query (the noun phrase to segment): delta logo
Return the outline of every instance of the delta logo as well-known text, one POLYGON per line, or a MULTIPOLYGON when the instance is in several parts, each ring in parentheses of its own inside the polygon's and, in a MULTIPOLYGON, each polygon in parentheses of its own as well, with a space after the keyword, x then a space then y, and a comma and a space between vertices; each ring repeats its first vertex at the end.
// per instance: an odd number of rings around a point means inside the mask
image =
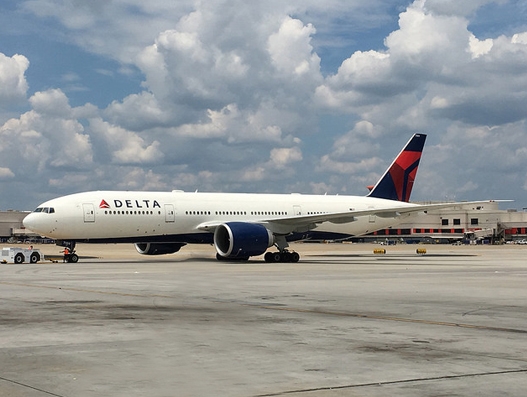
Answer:
MULTIPOLYGON (((124 200, 114 199, 113 202, 113 207, 117 209, 118 208, 144 209, 161 208, 160 203, 156 200, 146 200, 148 199, 138 200, 128 199, 124 200)), ((106 209, 111 209, 112 207, 106 200, 102 199, 101 204, 100 202, 99 208, 106 209)))

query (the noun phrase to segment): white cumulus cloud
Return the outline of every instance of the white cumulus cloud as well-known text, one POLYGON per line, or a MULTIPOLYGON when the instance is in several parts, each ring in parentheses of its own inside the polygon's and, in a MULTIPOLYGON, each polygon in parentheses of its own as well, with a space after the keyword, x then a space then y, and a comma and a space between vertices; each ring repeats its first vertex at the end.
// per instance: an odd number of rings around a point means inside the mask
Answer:
POLYGON ((29 60, 23 55, 16 54, 11 57, 9 57, 2 53, 0 53, 0 104, 7 104, 14 101, 17 102, 25 99, 28 88, 28 84, 25 77, 25 73, 29 66, 29 60))

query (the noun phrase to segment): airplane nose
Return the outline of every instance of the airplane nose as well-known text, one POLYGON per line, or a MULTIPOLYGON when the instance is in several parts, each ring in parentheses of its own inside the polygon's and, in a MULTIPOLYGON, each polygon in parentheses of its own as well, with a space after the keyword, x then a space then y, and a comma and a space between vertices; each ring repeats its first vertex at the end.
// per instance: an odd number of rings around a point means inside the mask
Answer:
POLYGON ((32 213, 30 213, 24 218, 22 222, 25 228, 30 230, 31 231, 36 232, 36 218, 34 214, 32 213))

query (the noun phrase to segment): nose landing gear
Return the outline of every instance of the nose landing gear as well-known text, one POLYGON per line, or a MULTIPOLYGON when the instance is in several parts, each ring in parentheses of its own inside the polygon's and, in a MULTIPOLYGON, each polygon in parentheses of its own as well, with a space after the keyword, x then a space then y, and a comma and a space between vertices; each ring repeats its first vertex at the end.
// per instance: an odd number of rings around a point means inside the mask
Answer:
POLYGON ((74 241, 70 241, 58 240, 57 242, 56 240, 56 245, 64 247, 64 250, 60 252, 63 253, 64 257, 63 258, 63 262, 72 263, 77 263, 79 259, 78 255, 75 252, 75 248, 76 242, 74 241))
POLYGON ((74 251, 65 256, 65 262, 70 263, 77 263, 79 259, 78 255, 77 255, 74 251))

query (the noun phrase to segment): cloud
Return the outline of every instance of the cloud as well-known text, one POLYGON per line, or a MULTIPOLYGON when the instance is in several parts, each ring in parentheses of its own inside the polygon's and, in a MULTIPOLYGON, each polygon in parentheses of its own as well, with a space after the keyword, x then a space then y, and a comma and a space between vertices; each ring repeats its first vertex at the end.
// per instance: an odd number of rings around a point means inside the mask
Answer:
POLYGON ((241 110, 249 109, 256 113, 263 103, 279 108, 294 106, 296 113, 301 102, 290 97, 299 92, 309 95, 320 77, 319 60, 310 43, 313 27, 288 17, 277 27, 275 22, 263 26, 261 16, 251 15, 252 21, 246 21, 243 13, 221 30, 232 32, 233 38, 210 33, 211 26, 218 25, 218 14, 206 8, 182 18, 175 29, 165 31, 159 34, 154 44, 145 48, 138 56, 138 65, 146 77, 144 85, 166 109, 174 114, 172 122, 195 122, 201 119, 210 111, 219 111, 234 103, 241 110), (243 30, 231 30, 236 22, 238 29, 246 27, 244 38, 238 37, 243 30), (258 30, 252 29, 249 22, 260 26, 258 30), (291 87, 284 91, 284 84, 291 87))
POLYGON ((90 129, 92 136, 99 140, 100 147, 104 146, 104 151, 109 157, 111 163, 123 165, 150 164, 159 163, 163 161, 164 155, 161 150, 160 143, 155 140, 148 143, 138 134, 118 126, 113 125, 98 118, 90 119, 90 129))
POLYGON ((1 167, 0 168, 0 180, 10 179, 15 177, 15 174, 9 168, 1 167))
MULTIPOLYGON (((527 32, 519 25, 485 29, 480 20, 482 11, 497 5, 490 0, 450 1, 420 0, 412 2, 357 1, 329 0, 322 3, 311 0, 253 2, 183 1, 168 5, 165 0, 68 2, 58 8, 53 0, 23 1, 20 7, 62 40, 96 56, 92 74, 99 77, 117 75, 124 70, 141 72, 127 75, 136 85, 117 91, 111 103, 90 104, 71 98, 71 90, 90 86, 84 71, 69 67, 54 77, 54 81, 74 84, 64 91, 53 87, 28 93, 28 59, 23 55, 0 56, 1 103, 19 106, 1 117, 0 169, 11 170, 17 177, 4 176, 3 184, 21 178, 48 195, 80 189, 120 188, 125 189, 193 189, 221 191, 284 191, 365 193, 364 186, 374 183, 413 132, 428 132, 429 139, 414 192, 416 198, 439 199, 445 195, 469 198, 497 191, 524 192, 526 160, 527 32)), ((499 2, 499 6, 509 11, 518 5, 499 2)))
POLYGON ((25 72, 29 66, 29 60, 23 55, 16 54, 11 57, 9 57, 2 53, 0 53, 0 102, 3 106, 11 104, 11 102, 19 102, 25 99, 28 86, 25 76, 25 72))
POLYGON ((283 78, 287 79, 291 77, 296 78, 308 74, 314 75, 315 79, 319 77, 320 59, 316 53, 313 53, 313 48, 310 43, 311 37, 316 31, 311 24, 305 26, 300 20, 287 17, 282 23, 278 31, 269 36, 267 46, 271 59, 272 63, 280 73, 283 78))
POLYGON ((301 150, 297 147, 290 148, 276 148, 271 151, 270 158, 270 162, 278 169, 287 167, 291 164, 302 160, 302 154, 301 150))
POLYGON ((17 119, 9 119, 0 129, 0 136, 2 140, 1 153, 3 157, 7 159, 8 164, 14 164, 22 162, 21 167, 17 167, 17 175, 34 175, 45 172, 50 168, 59 168, 82 169, 90 166, 92 162, 92 150, 89 137, 85 134, 83 125, 77 120, 75 111, 69 106, 66 96, 59 90, 50 90, 43 92, 37 92, 28 100, 33 109, 23 114, 17 119))
POLYGON ((371 107, 372 103, 385 114, 391 114, 390 107, 399 107, 403 101, 407 115, 424 123, 431 116, 473 124, 500 125, 526 118, 527 110, 522 104, 525 100, 527 79, 527 45, 522 41, 523 33, 518 33, 510 37, 501 36, 495 39, 480 40, 468 30, 468 20, 453 13, 436 14, 432 10, 436 8, 425 1, 416 1, 399 17, 399 29, 391 33, 385 40, 386 51, 356 52, 344 61, 336 74, 327 77, 325 83, 317 88, 317 99, 321 104, 330 108, 353 112, 358 111, 364 116, 377 117, 377 110, 371 107))
POLYGON ((59 89, 53 89, 43 92, 37 92, 28 100, 34 111, 40 114, 55 117, 70 117, 72 109, 70 108, 67 96, 59 89))

